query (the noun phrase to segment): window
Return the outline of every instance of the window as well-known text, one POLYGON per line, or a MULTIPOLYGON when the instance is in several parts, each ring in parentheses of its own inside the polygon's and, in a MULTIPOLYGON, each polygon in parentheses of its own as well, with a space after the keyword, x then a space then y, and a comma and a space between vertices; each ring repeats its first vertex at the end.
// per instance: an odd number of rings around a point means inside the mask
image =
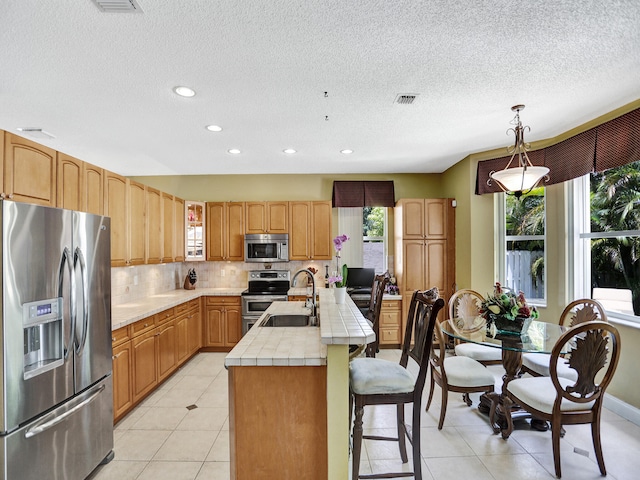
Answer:
POLYGON ((374 268, 377 275, 383 273, 387 270, 386 263, 386 231, 387 207, 363 207, 362 221, 363 231, 362 235, 363 241, 363 267, 368 268, 374 268))
POLYGON ((594 298, 600 301, 608 312, 615 313, 616 317, 637 322, 640 311, 640 161, 600 172, 592 173, 574 181, 574 201, 576 216, 574 220, 577 240, 574 251, 575 275, 576 281, 575 290, 577 296, 594 298))
POLYGON ((496 218, 502 219, 498 234, 499 256, 498 261, 498 277, 502 285, 516 292, 523 291, 526 298, 535 304, 543 304, 545 300, 545 233, 546 229, 545 200, 545 190, 542 186, 519 198, 502 194, 498 195, 498 214, 496 218))
POLYGON ((340 207, 338 217, 338 234, 348 234, 351 240, 345 247, 342 253, 342 262, 352 267, 374 268, 377 274, 381 274, 387 270, 387 237, 388 233, 387 224, 387 207, 340 207), (360 242, 356 243, 357 238, 361 238, 360 242))

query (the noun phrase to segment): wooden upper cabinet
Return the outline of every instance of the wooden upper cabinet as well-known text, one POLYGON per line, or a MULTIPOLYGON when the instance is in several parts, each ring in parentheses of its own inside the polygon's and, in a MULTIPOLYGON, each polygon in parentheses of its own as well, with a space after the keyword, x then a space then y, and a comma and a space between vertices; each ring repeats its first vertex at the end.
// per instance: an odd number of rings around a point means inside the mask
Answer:
POLYGON ((56 206, 56 186, 57 152, 54 150, 18 136, 5 132, 4 137, 4 164, 2 198, 7 198, 17 201, 25 202, 54 207, 56 206))
POLYGON ((331 202, 327 201, 310 202, 304 201, 289 202, 289 251, 291 260, 326 259, 332 259, 331 224, 331 202))
POLYGON ((83 211, 98 215, 104 215, 104 197, 103 193, 104 185, 104 176, 103 169, 95 166, 88 163, 84 163, 83 174, 83 211))
POLYGON ((146 249, 146 224, 147 220, 146 201, 146 188, 144 184, 127 179, 129 194, 129 220, 128 229, 130 238, 129 247, 129 263, 132 265, 144 264, 146 256, 145 247, 146 249))
POLYGON ((173 257, 175 262, 181 262, 185 260, 185 233, 186 229, 185 216, 185 200, 174 196, 174 212, 175 224, 174 222, 175 234, 174 250, 173 257))
POLYGON ((449 217, 450 205, 451 199, 402 199, 398 201, 397 207, 400 207, 402 224, 402 238, 409 239, 442 239, 447 238, 450 222, 449 217))
POLYGON ((289 202, 245 202, 245 214, 246 226, 245 233, 249 234, 272 233, 279 233, 281 234, 288 233, 288 216, 289 202))
MULTIPOLYGON (((161 192, 162 212, 162 262, 172 262, 174 259, 174 253, 175 249, 174 245, 176 233, 175 211, 174 204, 174 196, 161 192)), ((182 235, 182 230, 177 234, 182 235)))
POLYGON ((244 261, 244 233, 245 229, 244 224, 245 204, 242 202, 207 202, 206 207, 207 214, 206 218, 207 228, 206 234, 207 248, 207 260, 212 261, 218 260, 237 261, 244 261))
POLYGON ((146 203, 146 238, 147 242, 146 247, 146 264, 156 264, 162 262, 162 251, 164 244, 164 235, 162 227, 163 220, 162 213, 162 192, 156 189, 149 187, 145 187, 146 203))
POLYGON ((129 200, 129 191, 126 178, 110 171, 104 170, 104 215, 111 217, 111 263, 112 267, 125 266, 129 264, 128 232, 129 200))
POLYGON ((84 183, 83 178, 84 166, 84 162, 62 153, 58 151, 57 156, 57 198, 56 207, 79 211, 84 211, 83 199, 84 193, 84 183))

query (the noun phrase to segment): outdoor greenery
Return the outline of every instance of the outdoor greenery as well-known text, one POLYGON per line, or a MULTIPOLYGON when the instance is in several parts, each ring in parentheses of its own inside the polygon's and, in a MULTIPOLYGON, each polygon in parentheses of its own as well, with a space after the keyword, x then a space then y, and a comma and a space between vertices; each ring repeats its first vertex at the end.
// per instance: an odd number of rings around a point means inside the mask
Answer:
POLYGON ((634 231, 638 233, 631 235, 627 233, 618 237, 593 239, 591 245, 592 272, 592 287, 631 289, 635 313, 640 312, 640 237, 636 236, 640 233, 640 161, 605 171, 591 174, 591 190, 590 194, 591 208, 591 232, 634 231))
POLYGON ((363 207, 363 236, 384 237, 384 207, 363 207))

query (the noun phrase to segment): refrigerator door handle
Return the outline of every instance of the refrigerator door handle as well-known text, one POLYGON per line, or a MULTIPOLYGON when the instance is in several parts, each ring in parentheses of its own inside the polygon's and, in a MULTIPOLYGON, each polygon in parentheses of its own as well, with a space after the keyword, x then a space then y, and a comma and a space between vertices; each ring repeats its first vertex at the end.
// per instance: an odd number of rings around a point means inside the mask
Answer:
MULTIPOLYGON (((87 337, 88 321, 88 301, 89 297, 86 290, 88 283, 86 277, 87 274, 86 269, 86 264, 82 250, 78 247, 76 247, 74 255, 74 272, 78 264, 80 265, 81 281, 82 285, 80 290, 82 297, 83 312, 82 319, 82 332, 80 340, 76 334, 76 352, 79 356, 84 349, 87 337)), ((77 327, 76 332, 77 334, 77 327)))
POLYGON ((64 339, 64 358, 67 359, 74 338, 76 314, 75 307, 75 283, 73 273, 73 267, 71 257, 71 252, 69 248, 65 247, 62 253, 59 267, 58 288, 58 296, 64 299, 65 295, 64 282, 65 265, 68 269, 70 282, 70 295, 70 324, 69 337, 64 339))
MULTIPOLYGON (((60 415, 55 415, 55 411, 51 413, 54 415, 51 420, 40 423, 28 429, 25 433, 25 438, 31 438, 51 428, 65 420, 66 418, 75 413, 97 398, 97 397, 106 388, 104 383, 98 389, 91 393, 89 397, 60 415)), ((44 417, 47 419, 49 415, 44 417)))

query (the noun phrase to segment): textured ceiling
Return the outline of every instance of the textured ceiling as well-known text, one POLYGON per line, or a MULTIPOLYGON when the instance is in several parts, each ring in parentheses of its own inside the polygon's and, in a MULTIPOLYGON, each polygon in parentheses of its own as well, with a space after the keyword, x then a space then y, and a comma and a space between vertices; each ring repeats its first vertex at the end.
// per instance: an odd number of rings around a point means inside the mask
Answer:
POLYGON ((450 0, 446 1, 372 0, 137 0, 143 14, 102 13, 91 0, 1 0, 0 5, 0 128, 16 133, 17 127, 40 127, 56 138, 35 141, 124 175, 267 173, 365 173, 441 172, 471 153, 509 145, 513 139, 505 134, 513 115, 509 107, 523 102, 522 122, 531 127, 528 142, 552 137, 640 97, 640 2, 636 0, 450 0), (175 85, 188 85, 198 92, 194 98, 180 98, 171 91, 175 85), (420 94, 412 105, 393 104, 399 93, 420 94), (214 134, 204 128, 211 123, 225 128, 214 134), (239 156, 226 153, 231 147, 243 150, 239 156), (295 156, 282 153, 285 147, 297 149, 295 156), (349 156, 338 153, 346 147, 355 151, 349 156))

